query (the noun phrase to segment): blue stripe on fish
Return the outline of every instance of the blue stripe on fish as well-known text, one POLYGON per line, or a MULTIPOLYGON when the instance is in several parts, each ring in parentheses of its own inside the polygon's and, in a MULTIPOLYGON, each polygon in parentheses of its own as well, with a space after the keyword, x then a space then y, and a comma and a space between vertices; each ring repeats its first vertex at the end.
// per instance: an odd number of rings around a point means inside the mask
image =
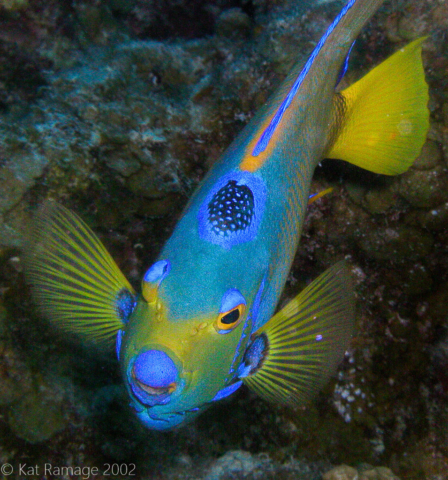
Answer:
POLYGON ((217 392, 216 396, 211 400, 213 401, 217 401, 222 399, 230 395, 235 392, 238 388, 242 386, 243 381, 237 381, 237 382, 226 387, 217 392))
POLYGON ((336 87, 337 87, 344 76, 348 68, 349 58, 352 50, 356 42, 357 41, 354 41, 351 46, 345 59, 337 80, 336 83, 336 87))
POLYGON ((350 0, 331 24, 324 35, 317 44, 311 55, 300 74, 294 83, 285 99, 280 106, 268 126, 264 131, 256 144, 252 153, 252 156, 257 156, 267 148, 269 142, 273 135, 275 130, 282 118, 284 113, 289 106, 309 71, 315 59, 324 45, 329 36, 340 21, 346 14, 357 0, 350 0))

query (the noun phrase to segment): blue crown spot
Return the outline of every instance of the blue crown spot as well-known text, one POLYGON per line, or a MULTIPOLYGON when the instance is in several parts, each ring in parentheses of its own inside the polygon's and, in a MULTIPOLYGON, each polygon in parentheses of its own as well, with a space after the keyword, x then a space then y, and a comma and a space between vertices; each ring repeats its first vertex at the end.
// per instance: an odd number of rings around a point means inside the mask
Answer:
POLYGON ((211 231, 217 234, 224 233, 224 236, 228 236, 233 232, 246 230, 251 224, 255 211, 255 205, 254 196, 251 189, 246 185, 238 185, 236 180, 228 180, 228 182, 214 194, 208 205, 208 221, 212 226, 211 231))
POLYGON ((253 173, 242 171, 235 171, 221 177, 211 190, 202 204, 198 213, 199 233, 201 238, 209 242, 220 245, 224 248, 228 249, 235 245, 253 240, 256 236, 263 215, 266 198, 266 188, 261 178, 253 173))

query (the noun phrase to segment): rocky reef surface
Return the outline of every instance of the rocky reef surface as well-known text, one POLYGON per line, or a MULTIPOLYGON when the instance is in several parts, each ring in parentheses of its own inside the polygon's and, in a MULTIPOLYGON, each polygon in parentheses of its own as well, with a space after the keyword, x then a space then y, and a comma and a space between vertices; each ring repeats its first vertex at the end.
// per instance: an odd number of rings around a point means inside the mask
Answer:
MULTIPOLYGON (((123 470, 109 472, 115 478, 170 479, 379 479, 442 480, 448 478, 448 61, 448 5, 445 0, 398 0, 386 3, 358 38, 344 82, 349 84, 407 42, 427 34, 422 54, 430 90, 431 127, 422 153, 407 174, 387 179, 335 161, 324 161, 317 169, 312 191, 333 187, 333 192, 310 206, 302 240, 282 301, 293 296, 310 280, 341 258, 349 258, 357 284, 358 331, 353 346, 334 380, 309 407, 295 410, 269 405, 245 390, 205 413, 194 423, 171 433, 149 432, 137 423, 126 405, 114 357, 60 334, 35 313, 22 273, 21 250, 24 236, 37 205, 49 197, 71 207, 97 232, 128 278, 136 285, 167 239, 188 198, 205 173, 298 59, 305 59, 343 3, 282 0, 131 0, 48 0, 0 0, 0 434, 0 464, 11 464, 18 479, 20 465, 42 469, 28 472, 27 478, 41 478, 44 465, 72 468, 68 478, 84 478, 75 467, 100 468, 91 478, 108 478, 105 465, 118 465, 123 470)), ((47 478, 63 478, 62 473, 50 469, 47 478)))

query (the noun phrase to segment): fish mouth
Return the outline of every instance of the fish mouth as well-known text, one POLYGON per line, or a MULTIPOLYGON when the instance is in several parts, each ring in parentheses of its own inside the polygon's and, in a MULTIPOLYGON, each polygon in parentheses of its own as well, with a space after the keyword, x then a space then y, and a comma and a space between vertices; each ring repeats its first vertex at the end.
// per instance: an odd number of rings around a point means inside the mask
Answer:
POLYGON ((142 404, 148 407, 151 407, 157 405, 164 405, 170 402, 171 393, 175 390, 177 384, 171 384, 166 387, 155 387, 147 385, 136 379, 132 371, 130 378, 129 385, 133 396, 142 404))
POLYGON ((150 407, 158 405, 165 405, 171 401, 171 397, 174 392, 178 393, 183 383, 180 377, 180 373, 181 369, 178 361, 174 361, 175 355, 171 353, 166 352, 159 347, 145 347, 133 358, 128 367, 127 372, 127 380, 132 395, 142 404, 150 407))
POLYGON ((156 396, 161 395, 168 395, 175 391, 176 387, 176 383, 174 382, 165 387, 154 387, 146 384, 138 380, 135 376, 134 372, 132 372, 132 380, 135 385, 142 390, 148 394, 156 396))

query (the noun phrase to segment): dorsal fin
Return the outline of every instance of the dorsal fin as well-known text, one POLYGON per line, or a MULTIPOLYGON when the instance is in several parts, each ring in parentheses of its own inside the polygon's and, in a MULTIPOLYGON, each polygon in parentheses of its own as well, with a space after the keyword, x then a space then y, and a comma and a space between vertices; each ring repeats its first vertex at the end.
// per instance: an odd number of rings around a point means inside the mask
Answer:
POLYGON ((262 132, 251 153, 255 157, 265 151, 271 139, 285 112, 290 105, 308 74, 316 59, 327 44, 328 39, 331 37, 331 41, 335 40, 336 44, 343 45, 342 36, 345 41, 350 41, 346 48, 351 49, 350 45, 353 45, 354 38, 367 20, 376 10, 384 0, 349 0, 344 7, 330 25, 325 33, 317 44, 303 68, 292 83, 286 96, 277 109, 271 120, 267 126, 262 132), (338 25, 341 25, 339 31, 338 40, 334 39, 332 34, 336 32, 338 25), (345 21, 350 23, 350 30, 345 25, 345 21), (351 15, 346 15, 356 6, 351 15))

